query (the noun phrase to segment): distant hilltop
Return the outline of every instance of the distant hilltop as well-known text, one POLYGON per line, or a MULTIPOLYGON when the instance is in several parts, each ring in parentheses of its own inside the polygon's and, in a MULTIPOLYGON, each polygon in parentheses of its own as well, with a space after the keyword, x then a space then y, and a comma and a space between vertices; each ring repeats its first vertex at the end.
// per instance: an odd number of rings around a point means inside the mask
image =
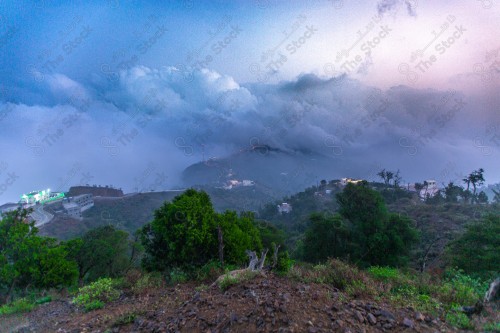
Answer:
POLYGON ((114 197, 121 197, 124 195, 122 189, 117 189, 110 186, 99 186, 95 185, 93 186, 88 185, 84 186, 74 186, 69 189, 67 196, 73 197, 78 196, 84 194, 92 194, 93 196, 114 197))

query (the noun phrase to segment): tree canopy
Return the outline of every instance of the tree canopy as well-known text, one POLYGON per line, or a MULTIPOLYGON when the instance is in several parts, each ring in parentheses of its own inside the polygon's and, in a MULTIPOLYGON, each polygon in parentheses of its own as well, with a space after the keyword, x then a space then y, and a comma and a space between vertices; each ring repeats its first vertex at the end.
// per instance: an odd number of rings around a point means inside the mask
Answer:
POLYGON ((68 254, 65 247, 52 238, 38 236, 38 230, 35 226, 35 222, 28 218, 29 210, 16 210, 6 214, 0 222, 0 291, 5 292, 8 296, 17 288, 26 288, 30 286, 41 288, 59 287, 72 284, 77 275, 76 263, 67 258, 68 254))
POLYGON ((151 270, 164 270, 175 267, 200 266, 211 260, 216 260, 219 256, 218 230, 220 226, 223 237, 223 251, 228 263, 240 263, 246 260, 245 249, 258 250, 262 247, 259 232, 253 222, 253 216, 248 214, 238 215, 234 212, 226 212, 220 215, 214 211, 210 198, 204 191, 199 192, 194 189, 190 189, 168 202, 155 211, 153 221, 142 228, 142 241, 145 248, 145 256, 142 262, 145 268, 151 270))
POLYGON ((486 277, 493 277, 498 274, 500 259, 500 216, 496 215, 490 215, 479 222, 471 224, 467 226, 465 232, 456 239, 448 244, 447 249, 447 256, 450 264, 462 269, 467 273, 474 274, 486 277))
POLYGON ((337 194, 337 200, 340 206, 339 211, 340 215, 350 223, 350 233, 351 243, 349 252, 350 258, 362 265, 390 265, 397 266, 406 264, 411 247, 419 237, 409 218, 395 214, 389 214, 381 194, 370 188, 366 181, 359 184, 348 184, 342 193, 337 194))
POLYGON ((128 233, 121 230, 117 230, 114 226, 108 225, 90 230, 80 238, 72 239, 65 244, 71 257, 78 265, 79 279, 81 283, 85 280, 93 281, 101 277, 115 277, 119 276, 129 268, 131 263, 130 256, 132 244, 128 233))

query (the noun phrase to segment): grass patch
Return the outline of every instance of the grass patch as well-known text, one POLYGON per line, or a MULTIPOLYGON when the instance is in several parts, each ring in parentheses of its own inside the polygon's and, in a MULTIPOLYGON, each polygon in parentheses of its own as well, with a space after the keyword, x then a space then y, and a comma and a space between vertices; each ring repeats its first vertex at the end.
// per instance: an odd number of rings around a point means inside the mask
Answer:
POLYGON ((52 297, 50 296, 45 296, 40 298, 36 300, 35 299, 35 304, 40 305, 40 304, 44 304, 52 301, 52 297))
POLYGON ((14 301, 8 304, 6 304, 0 307, 0 315, 4 315, 22 313, 29 312, 35 307, 34 303, 25 298, 21 298, 14 301))
POLYGON ((152 289, 155 289, 163 287, 165 283, 161 275, 157 272, 148 273, 144 274, 136 279, 131 288, 132 292, 136 294, 140 294, 152 289))
POLYGON ((247 270, 237 270, 235 271, 229 272, 225 274, 222 278, 219 278, 218 283, 219 288, 223 291, 228 290, 231 286, 253 279, 257 274, 258 276, 259 272, 247 270))
POLYGON ((125 326, 126 325, 133 323, 137 317, 138 316, 134 313, 127 313, 129 314, 125 314, 117 318, 113 325, 113 327, 125 326))
POLYGON ((172 284, 176 284, 183 283, 189 280, 189 277, 187 273, 181 269, 179 268, 174 268, 170 271, 169 278, 169 282, 172 284))
POLYGON ((377 294, 377 290, 373 281, 365 272, 361 271, 356 267, 348 264, 336 259, 332 259, 325 263, 313 266, 307 265, 294 265, 287 274, 288 277, 305 283, 318 283, 331 285, 340 290, 347 292, 348 295, 355 297, 360 297, 373 296, 377 294))
POLYGON ((238 278, 232 276, 228 274, 225 274, 224 278, 218 283, 219 287, 223 292, 233 285, 238 284, 239 282, 238 278))
POLYGON ((200 292, 208 290, 209 286, 205 284, 200 284, 202 285, 197 285, 199 286, 195 287, 195 291, 200 292))

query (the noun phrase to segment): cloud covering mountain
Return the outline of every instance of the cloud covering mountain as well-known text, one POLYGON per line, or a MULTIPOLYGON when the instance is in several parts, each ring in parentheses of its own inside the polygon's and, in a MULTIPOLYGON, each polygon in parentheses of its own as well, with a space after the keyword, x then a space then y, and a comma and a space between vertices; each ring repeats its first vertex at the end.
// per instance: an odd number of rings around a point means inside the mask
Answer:
MULTIPOLYGON (((324 167, 320 178, 348 176, 370 178, 381 168, 401 169, 406 180, 435 178, 443 182, 456 179, 473 168, 484 167, 490 180, 499 180, 495 168, 499 161, 496 140, 499 104, 484 103, 482 96, 466 95, 459 91, 440 91, 399 86, 384 90, 368 86, 345 75, 326 79, 312 74, 304 74, 294 80, 270 84, 254 83, 241 85, 231 77, 208 69, 196 70, 188 77, 175 67, 153 68, 138 66, 121 72, 117 79, 88 82, 77 82, 62 74, 47 76, 44 96, 50 96, 45 105, 2 102, 2 161, 7 166, 0 176, 4 177, 13 172, 19 177, 1 196, 10 200, 22 189, 51 186, 60 191, 75 183, 112 183, 129 191, 155 184, 155 179, 164 179, 155 185, 159 189, 181 186, 180 173, 191 164, 214 157, 222 158, 257 145, 268 145, 289 154, 316 154, 322 160, 332 160, 331 171, 324 167)), ((300 165, 280 165, 280 173, 291 172, 300 165)))

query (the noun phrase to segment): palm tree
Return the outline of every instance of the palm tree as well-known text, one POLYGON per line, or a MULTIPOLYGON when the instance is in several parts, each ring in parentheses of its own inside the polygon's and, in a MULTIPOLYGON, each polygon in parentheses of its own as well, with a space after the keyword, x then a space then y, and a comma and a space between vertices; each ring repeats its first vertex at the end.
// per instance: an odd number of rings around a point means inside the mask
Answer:
POLYGON ((378 176, 383 179, 384 183, 387 184, 386 177, 386 173, 385 169, 382 169, 381 171, 377 173, 378 176))
POLYGON ((467 185, 467 191, 469 191, 470 185, 471 183, 473 187, 473 189, 472 198, 474 202, 477 198, 476 196, 477 186, 481 186, 485 181, 483 174, 485 169, 481 168, 477 170, 476 170, 471 173, 465 178, 463 180, 467 185))
POLYGON ((484 184, 485 180, 483 176, 484 170, 485 169, 479 168, 481 169, 472 172, 469 177, 471 178, 471 182, 473 186, 473 191, 474 197, 476 194, 476 190, 477 186, 480 186, 484 184))

